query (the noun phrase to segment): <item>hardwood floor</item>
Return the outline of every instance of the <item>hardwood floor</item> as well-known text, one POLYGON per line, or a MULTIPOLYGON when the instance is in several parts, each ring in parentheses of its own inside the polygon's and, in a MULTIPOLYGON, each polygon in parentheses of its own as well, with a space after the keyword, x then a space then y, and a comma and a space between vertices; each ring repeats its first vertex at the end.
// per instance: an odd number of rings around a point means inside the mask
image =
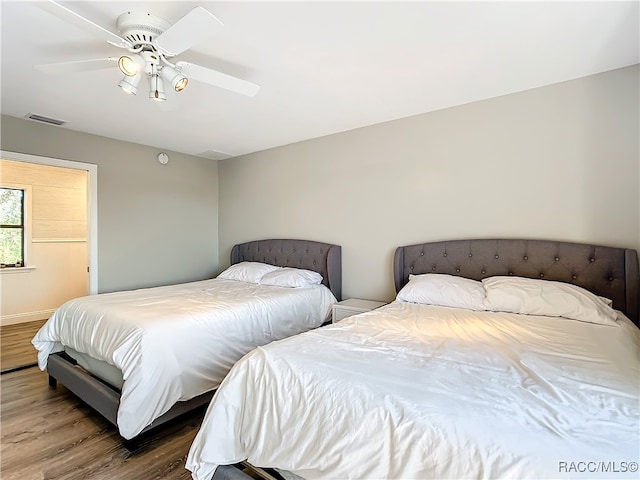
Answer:
POLYGON ((103 480, 160 479, 175 480, 192 478, 184 466, 186 456, 204 415, 204 408, 180 418, 141 438, 137 449, 131 452, 124 447, 122 439, 114 427, 60 384, 54 389, 49 388, 46 374, 35 367, 2 375, 0 382, 2 408, 0 415, 2 434, 0 450, 0 476, 3 480, 50 479, 81 480, 90 479, 103 480))
POLYGON ((10 369, 37 362, 37 353, 35 349, 31 344, 31 340, 46 320, 40 320, 31 322, 0 327, 0 370, 4 371, 10 369))
MULTIPOLYGON (((186 455, 203 419, 205 406, 143 436, 134 452, 127 450, 114 427, 60 384, 56 389, 49 388, 47 374, 35 367, 5 373, 0 376, 0 395, 1 399, 0 418, 1 435, 0 452, 0 479, 5 480, 51 480, 55 479, 74 480, 145 480, 149 479, 188 480, 191 476, 184 466, 186 455)), ((27 358, 33 363, 30 341, 33 335, 25 333, 29 343, 19 342, 25 351, 15 348, 16 358, 27 358)), ((3 340, 2 365, 20 362, 5 355, 4 333, 6 327, 2 327, 3 340)))

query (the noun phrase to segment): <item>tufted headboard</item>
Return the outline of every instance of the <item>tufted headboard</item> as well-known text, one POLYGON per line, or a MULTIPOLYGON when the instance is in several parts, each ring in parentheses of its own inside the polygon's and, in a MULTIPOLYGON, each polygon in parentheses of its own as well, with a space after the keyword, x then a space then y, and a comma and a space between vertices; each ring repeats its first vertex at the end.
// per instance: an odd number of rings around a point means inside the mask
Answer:
POLYGON ((342 277, 341 246, 317 241, 289 239, 269 239, 265 240, 258 240, 234 245, 231 252, 230 263, 234 264, 244 261, 250 261, 266 263, 283 267, 292 267, 312 270, 320 273, 323 278, 322 283, 332 291, 337 300, 341 301, 342 277))
POLYGON ((427 243, 397 247, 394 257, 394 281, 397 292, 407 283, 409 274, 435 273, 455 275, 478 280, 489 276, 510 275, 572 283, 613 301, 613 306, 627 315, 634 323, 639 324, 639 291, 640 277, 637 250, 557 241, 512 239, 476 239, 472 240, 457 240, 427 243))

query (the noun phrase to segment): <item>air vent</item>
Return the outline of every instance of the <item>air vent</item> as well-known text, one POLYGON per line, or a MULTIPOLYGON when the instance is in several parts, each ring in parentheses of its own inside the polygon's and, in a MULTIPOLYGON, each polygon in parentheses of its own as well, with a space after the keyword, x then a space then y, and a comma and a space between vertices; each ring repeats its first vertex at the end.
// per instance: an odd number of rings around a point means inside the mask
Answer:
POLYGON ((223 152, 211 150, 210 150, 203 152, 195 155, 201 157, 202 157, 214 160, 222 160, 230 158, 234 156, 235 155, 228 154, 223 152))
POLYGON ((53 125, 59 126, 63 125, 67 123, 67 121, 60 120, 48 117, 33 113, 30 113, 25 116, 25 118, 36 121, 53 125))

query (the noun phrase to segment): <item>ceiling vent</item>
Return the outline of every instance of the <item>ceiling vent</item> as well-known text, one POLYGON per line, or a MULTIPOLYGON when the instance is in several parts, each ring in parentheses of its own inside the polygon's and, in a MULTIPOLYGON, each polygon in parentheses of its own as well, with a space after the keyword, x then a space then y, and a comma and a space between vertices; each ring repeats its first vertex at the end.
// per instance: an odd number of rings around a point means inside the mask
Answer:
POLYGON ((210 150, 203 152, 195 155, 213 160, 222 160, 227 159, 233 157, 233 155, 218 151, 210 150))
POLYGON ((53 125, 59 126, 63 125, 67 123, 67 121, 60 120, 48 117, 33 113, 30 113, 25 116, 25 118, 36 121, 53 125))

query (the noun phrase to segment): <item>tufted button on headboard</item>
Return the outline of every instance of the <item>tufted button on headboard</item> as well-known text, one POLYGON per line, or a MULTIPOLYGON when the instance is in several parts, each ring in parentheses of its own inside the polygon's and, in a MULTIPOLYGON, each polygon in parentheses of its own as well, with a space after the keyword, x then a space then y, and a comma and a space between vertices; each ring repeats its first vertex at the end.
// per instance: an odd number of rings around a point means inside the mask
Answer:
POLYGON ((341 268, 341 246, 322 242, 306 240, 288 239, 266 239, 237 244, 232 248, 230 261, 232 265, 244 261, 262 262, 283 267, 291 267, 312 270, 320 273, 323 278, 322 283, 330 289, 339 302, 341 298, 342 275, 341 268))
POLYGON ((637 251, 629 249, 557 241, 513 239, 475 239, 434 242, 398 247, 394 257, 394 280, 397 293, 407 282, 409 274, 435 273, 455 275, 478 280, 489 276, 511 275, 572 283, 613 301, 614 308, 621 310, 635 323, 639 323, 639 290, 640 278, 637 251))

